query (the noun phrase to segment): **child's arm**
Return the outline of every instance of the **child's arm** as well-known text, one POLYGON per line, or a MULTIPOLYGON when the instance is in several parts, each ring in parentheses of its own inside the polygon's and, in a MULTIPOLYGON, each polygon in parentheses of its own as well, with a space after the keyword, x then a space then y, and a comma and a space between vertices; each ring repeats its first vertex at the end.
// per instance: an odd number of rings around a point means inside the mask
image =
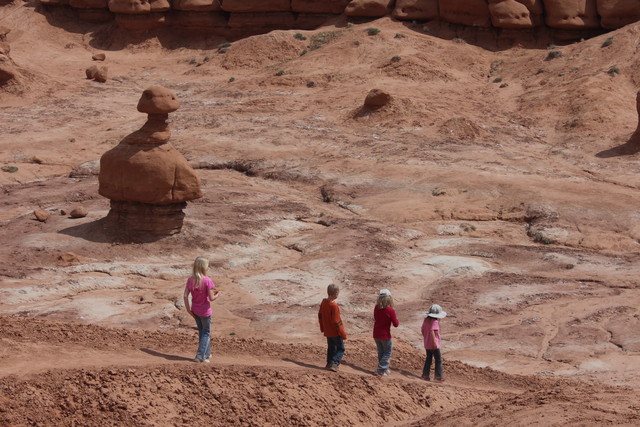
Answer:
POLYGON ((216 300, 219 296, 219 292, 214 292, 213 288, 212 288, 208 290, 208 296, 210 301, 212 301, 216 300))
POLYGON ((321 310, 322 308, 322 304, 318 312, 318 319, 321 333, 322 332, 324 332, 324 329, 322 319, 322 314, 321 310))
POLYGON ((195 318, 195 316, 191 310, 191 308, 189 300, 189 293, 190 293, 189 289, 185 286, 185 288, 183 296, 185 308, 188 313, 193 317, 195 318))
POLYGON ((335 308, 333 312, 333 320, 338 331, 339 336, 340 336, 344 339, 342 340, 347 340, 347 337, 342 320, 341 320, 339 308, 336 303, 335 308))
POLYGON ((391 319, 394 326, 394 327, 398 327, 399 325, 399 321, 397 318, 397 316, 395 311, 392 307, 391 310, 391 319))

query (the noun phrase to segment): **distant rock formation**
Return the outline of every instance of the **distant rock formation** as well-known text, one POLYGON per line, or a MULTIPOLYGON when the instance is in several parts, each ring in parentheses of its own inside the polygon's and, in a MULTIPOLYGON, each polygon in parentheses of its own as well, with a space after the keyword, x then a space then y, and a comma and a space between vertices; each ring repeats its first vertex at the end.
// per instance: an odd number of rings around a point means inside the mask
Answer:
POLYGON ((637 127, 631 138, 629 142, 629 144, 638 146, 639 149, 640 147, 640 90, 637 94, 636 99, 636 105, 638 117, 638 120, 637 127))
POLYGON ((9 55, 10 50, 10 46, 7 40, 7 35, 11 30, 0 25, 0 91, 5 91, 10 93, 19 94, 22 92, 22 87, 21 74, 18 68, 9 55))
POLYGON ((184 157, 168 142, 171 134, 167 116, 181 106, 173 93, 164 87, 152 86, 144 91, 137 107, 138 111, 148 114, 148 119, 141 129, 125 137, 117 146, 103 154, 100 160, 99 194, 111 200, 111 208, 107 218, 122 237, 137 241, 179 233, 182 227, 186 202, 202 197, 199 179, 184 157))
POLYGON ((560 31, 578 32, 582 31, 590 34, 594 31, 615 29, 640 20, 640 0, 321 0, 102 0, 39 0, 43 4, 53 6, 68 6, 78 10, 79 19, 96 22, 114 19, 119 26, 131 31, 143 31, 160 27, 169 27, 229 37, 264 33, 274 29, 312 29, 339 15, 367 19, 391 16, 399 20, 424 21, 436 20, 446 23, 475 27, 522 30, 544 27, 560 31))

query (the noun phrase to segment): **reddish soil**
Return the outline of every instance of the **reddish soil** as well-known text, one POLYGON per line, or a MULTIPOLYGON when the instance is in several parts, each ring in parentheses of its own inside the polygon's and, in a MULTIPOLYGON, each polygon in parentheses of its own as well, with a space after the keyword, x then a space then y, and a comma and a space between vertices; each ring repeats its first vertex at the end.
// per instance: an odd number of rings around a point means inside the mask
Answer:
POLYGON ((233 42, 226 52, 217 51, 223 40, 179 34, 130 35, 110 25, 77 24, 59 13, 46 15, 29 3, 16 2, 0 7, 0 24, 10 29, 7 40, 18 79, 0 89, 0 229, 0 425, 494 425, 640 425, 640 344, 637 333, 640 322, 640 147, 629 140, 637 126, 636 93, 640 88, 639 23, 578 43, 546 49, 514 48, 493 52, 463 42, 436 38, 423 29, 385 19, 358 25, 337 24, 312 31, 278 31, 233 42), (158 84, 175 91, 183 106, 172 115, 172 142, 202 178, 204 197, 188 205, 183 233, 144 244, 115 242, 103 227, 110 202, 97 194, 98 158, 147 119, 135 109, 143 89, 158 84), (193 364, 196 340, 193 322, 182 306, 182 290, 193 259, 200 254, 211 259, 210 275, 222 291, 214 306, 212 364, 193 364), (324 371, 324 340, 317 327, 316 309, 329 283, 341 284, 340 305, 349 337, 343 368, 337 373, 324 371), (380 287, 392 289, 401 326, 394 333, 391 377, 375 378, 375 346, 371 337, 373 303, 380 287), (450 314, 442 322, 446 383, 436 384, 419 380, 423 358, 419 329, 424 311, 435 302, 450 314), (95 53, 105 53, 109 79, 103 84, 84 77, 95 53), (371 88, 390 93, 391 103, 377 110, 362 107, 371 88), (71 218, 68 213, 78 205, 90 212, 85 218, 71 218), (51 212, 46 223, 34 218, 35 208, 51 212))

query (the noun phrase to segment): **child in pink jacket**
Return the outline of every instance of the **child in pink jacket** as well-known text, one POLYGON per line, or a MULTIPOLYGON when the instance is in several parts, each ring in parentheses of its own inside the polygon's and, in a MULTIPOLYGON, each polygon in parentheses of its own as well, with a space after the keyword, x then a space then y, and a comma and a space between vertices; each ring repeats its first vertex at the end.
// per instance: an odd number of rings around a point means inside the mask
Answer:
POLYGON ((433 304, 430 308, 422 324, 422 332, 426 354, 426 360, 423 368, 422 379, 428 381, 430 380, 430 372, 432 361, 435 357, 435 365, 434 380, 440 382, 444 381, 443 374, 443 369, 442 358, 440 348, 441 344, 440 339, 440 334, 439 319, 443 318, 447 315, 438 304, 433 304))

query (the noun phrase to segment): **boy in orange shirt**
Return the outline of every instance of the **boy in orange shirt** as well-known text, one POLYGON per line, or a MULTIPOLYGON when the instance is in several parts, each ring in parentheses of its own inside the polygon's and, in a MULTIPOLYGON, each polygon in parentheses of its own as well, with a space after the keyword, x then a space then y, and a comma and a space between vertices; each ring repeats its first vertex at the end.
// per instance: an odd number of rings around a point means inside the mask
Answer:
POLYGON ((335 301, 339 294, 339 287, 334 284, 330 284, 327 289, 328 298, 323 299, 320 305, 318 316, 321 331, 327 339, 327 364, 325 368, 335 372, 337 372, 345 350, 343 341, 347 339, 346 333, 340 315, 339 307, 335 301))

